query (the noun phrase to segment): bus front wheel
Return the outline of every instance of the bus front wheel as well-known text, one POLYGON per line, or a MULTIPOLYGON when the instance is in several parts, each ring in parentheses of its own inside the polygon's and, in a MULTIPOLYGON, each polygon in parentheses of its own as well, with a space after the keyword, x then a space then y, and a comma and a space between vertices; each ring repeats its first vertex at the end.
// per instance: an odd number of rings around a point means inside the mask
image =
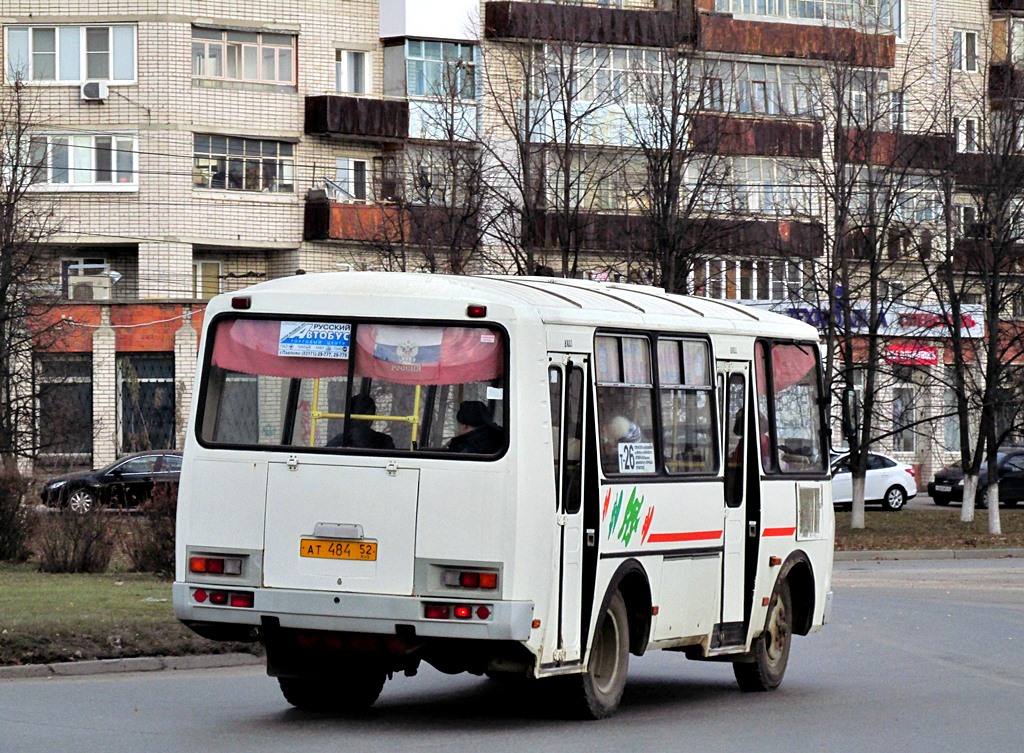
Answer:
POLYGON ((787 580, 781 578, 776 586, 769 603, 765 627, 761 635, 755 639, 751 651, 744 659, 733 664, 734 674, 741 690, 748 692, 761 692, 773 690, 781 684, 788 661, 792 636, 792 604, 790 590, 787 580))
POLYGON ((367 709, 375 703, 383 687, 387 674, 384 670, 372 667, 353 667, 338 679, 279 677, 278 680, 283 696, 291 705, 303 710, 322 712, 359 712, 367 709))
POLYGON ((583 718, 596 719, 606 718, 614 713, 618 707, 626 684, 629 655, 629 630, 626 606, 620 593, 616 591, 612 596, 604 613, 598 622, 586 672, 571 679, 579 685, 574 697, 577 703, 576 715, 583 718))

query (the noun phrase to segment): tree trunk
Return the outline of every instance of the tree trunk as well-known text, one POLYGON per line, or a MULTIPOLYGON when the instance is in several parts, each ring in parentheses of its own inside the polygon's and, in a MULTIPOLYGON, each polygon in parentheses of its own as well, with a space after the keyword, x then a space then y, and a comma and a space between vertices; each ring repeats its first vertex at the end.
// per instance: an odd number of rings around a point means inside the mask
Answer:
POLYGON ((961 522, 973 522, 975 515, 975 501, 978 484, 978 474, 965 474, 963 481, 963 499, 960 518, 961 522))
POLYGON ((988 527, 990 535, 1001 535, 1000 507, 999 506, 999 481, 990 485, 987 489, 986 501, 988 508, 988 519, 989 523, 988 527))
POLYGON ((865 520, 865 476, 854 474, 852 478, 851 529, 863 529, 866 527, 865 520))

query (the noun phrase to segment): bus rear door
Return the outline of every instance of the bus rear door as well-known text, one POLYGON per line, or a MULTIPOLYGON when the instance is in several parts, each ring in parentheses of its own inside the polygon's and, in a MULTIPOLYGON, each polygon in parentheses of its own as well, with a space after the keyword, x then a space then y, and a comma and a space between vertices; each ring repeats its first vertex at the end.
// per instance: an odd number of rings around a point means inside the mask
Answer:
POLYGON ((745 623, 746 604, 745 563, 748 531, 747 526, 746 464, 750 461, 747 446, 748 407, 747 403, 749 366, 746 362, 718 362, 719 382, 725 391, 722 396, 723 416, 722 434, 725 442, 724 514, 722 597, 721 619, 717 639, 718 646, 729 646, 744 643, 746 634, 745 623))

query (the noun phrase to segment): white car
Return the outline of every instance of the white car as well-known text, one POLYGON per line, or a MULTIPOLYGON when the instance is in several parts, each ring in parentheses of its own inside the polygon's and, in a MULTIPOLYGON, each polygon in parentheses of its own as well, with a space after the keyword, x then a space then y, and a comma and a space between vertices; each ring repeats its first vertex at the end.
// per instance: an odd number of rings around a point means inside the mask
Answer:
MULTIPOLYGON (((892 511, 900 510, 907 501, 917 495, 917 486, 913 466, 876 453, 868 452, 865 485, 865 504, 881 504, 883 510, 892 511)), ((852 476, 849 466, 849 454, 845 453, 833 453, 831 465, 833 500, 835 506, 848 510, 852 505, 853 496, 852 487, 852 476)))

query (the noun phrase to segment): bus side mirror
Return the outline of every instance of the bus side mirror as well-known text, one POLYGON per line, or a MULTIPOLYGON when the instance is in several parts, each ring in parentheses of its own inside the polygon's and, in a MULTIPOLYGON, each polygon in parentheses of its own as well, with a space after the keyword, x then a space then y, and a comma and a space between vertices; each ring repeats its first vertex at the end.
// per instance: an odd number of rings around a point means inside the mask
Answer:
POLYGON ((849 441, 856 436, 858 428, 860 424, 860 405, 855 388, 845 388, 842 395, 842 428, 844 437, 849 441))

